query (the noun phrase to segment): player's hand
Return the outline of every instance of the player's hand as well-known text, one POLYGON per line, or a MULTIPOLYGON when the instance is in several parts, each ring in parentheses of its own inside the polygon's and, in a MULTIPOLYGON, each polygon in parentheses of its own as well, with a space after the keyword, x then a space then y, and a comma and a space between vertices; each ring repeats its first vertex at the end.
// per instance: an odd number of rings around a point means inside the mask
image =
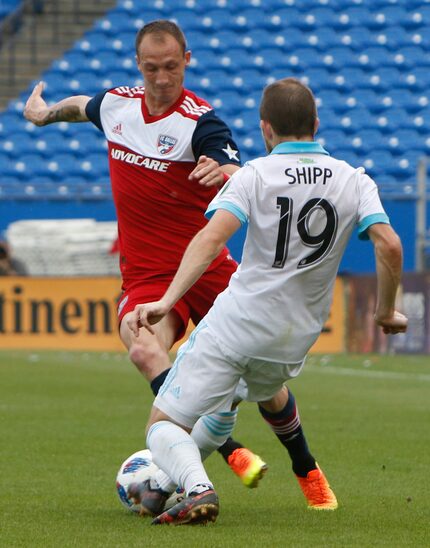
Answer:
POLYGON ((380 317, 375 313, 375 321, 382 329, 385 334, 393 334, 402 333, 406 332, 407 328, 408 320, 406 316, 397 311, 394 311, 391 317, 380 317))
POLYGON ((32 122, 37 126, 41 126, 45 125, 45 121, 46 115, 48 111, 48 107, 46 103, 42 97, 42 93, 44 88, 43 82, 39 82, 34 88, 31 94, 26 103, 23 114, 26 119, 32 122))
POLYGON ((195 180, 201 185, 209 187, 217 185, 220 186, 224 183, 224 173, 217 161, 202 154, 199 158, 196 166, 189 176, 189 180, 195 180))
POLYGON ((140 328, 143 327, 153 334, 155 333, 151 326, 157 323, 169 312, 169 308, 161 301, 154 302, 143 304, 138 304, 129 318, 127 322, 128 327, 136 337, 138 337, 140 328))

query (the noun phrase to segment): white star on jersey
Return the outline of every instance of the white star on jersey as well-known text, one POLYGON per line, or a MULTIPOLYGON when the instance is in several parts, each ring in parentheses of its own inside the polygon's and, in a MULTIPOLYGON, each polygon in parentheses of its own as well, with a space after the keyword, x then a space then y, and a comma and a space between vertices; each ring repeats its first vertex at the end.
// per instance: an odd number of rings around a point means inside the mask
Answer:
POLYGON ((226 148, 223 148, 222 151, 226 153, 228 156, 229 160, 234 160, 239 161, 239 159, 237 155, 238 154, 238 150, 236 150, 232 149, 229 143, 228 143, 226 148))

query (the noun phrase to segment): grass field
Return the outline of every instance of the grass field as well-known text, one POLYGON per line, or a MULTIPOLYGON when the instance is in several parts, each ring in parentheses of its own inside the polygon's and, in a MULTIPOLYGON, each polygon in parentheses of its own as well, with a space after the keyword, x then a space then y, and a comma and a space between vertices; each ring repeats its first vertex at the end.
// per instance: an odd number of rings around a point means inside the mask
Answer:
POLYGON ((144 446, 144 428, 152 398, 146 384, 123 355, 109 354, 4 352, 0 352, 0 460, 1 478, 0 501, 0 547, 171 547, 179 545, 194 547, 430 547, 430 491, 429 487, 430 447, 430 361, 427 357, 311 356, 302 375, 290 384, 299 404, 302 421, 312 450, 326 473, 339 499, 340 507, 335 513, 321 513, 309 511, 290 468, 288 455, 260 418, 254 405, 243 404, 235 436, 269 462, 269 471, 258 489, 246 491, 217 454, 210 457, 206 465, 220 495, 221 509, 217 523, 207 527, 150 527, 147 521, 129 513, 121 507, 114 488, 114 481, 118 467, 127 456, 144 446))

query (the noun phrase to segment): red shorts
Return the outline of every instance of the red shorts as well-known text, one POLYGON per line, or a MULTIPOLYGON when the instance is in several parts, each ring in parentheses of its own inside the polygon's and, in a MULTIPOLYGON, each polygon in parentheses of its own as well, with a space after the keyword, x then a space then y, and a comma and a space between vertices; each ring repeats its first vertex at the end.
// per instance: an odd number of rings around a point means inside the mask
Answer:
MULTIPOLYGON (((201 277, 191 288, 176 304, 173 308, 181 319, 183 325, 176 335, 175 341, 180 340, 184 335, 190 318, 196 326, 211 307, 215 299, 227 286, 232 274, 236 271, 238 265, 229 254, 224 260, 211 270, 205 272, 201 277)), ((142 282, 136 281, 128 284, 118 303, 118 318, 120 324, 125 314, 134 310, 136 305, 159 300, 164 294, 171 282, 171 278, 158 278, 154 280, 146 280, 142 282)))

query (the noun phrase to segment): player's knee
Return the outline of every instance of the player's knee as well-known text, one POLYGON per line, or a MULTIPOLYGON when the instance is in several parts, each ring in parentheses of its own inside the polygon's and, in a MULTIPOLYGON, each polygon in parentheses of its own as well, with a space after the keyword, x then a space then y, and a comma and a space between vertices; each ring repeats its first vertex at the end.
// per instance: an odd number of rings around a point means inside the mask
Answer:
POLYGON ((132 362, 140 371, 145 372, 149 369, 153 368, 154 364, 165 358, 165 353, 158 345, 154 344, 142 345, 144 344, 135 343, 130 346, 129 352, 129 357, 132 362))

